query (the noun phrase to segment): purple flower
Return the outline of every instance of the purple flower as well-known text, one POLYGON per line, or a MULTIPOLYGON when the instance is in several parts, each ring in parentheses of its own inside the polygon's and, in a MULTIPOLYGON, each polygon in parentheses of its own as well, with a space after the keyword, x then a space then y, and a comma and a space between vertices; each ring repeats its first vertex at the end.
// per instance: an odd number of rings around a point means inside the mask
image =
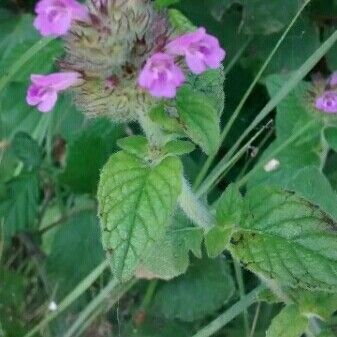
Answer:
POLYGON ((201 27, 195 32, 185 34, 168 43, 166 48, 169 53, 175 55, 181 55, 185 56, 187 65, 193 73, 199 74, 205 71, 208 67, 214 69, 219 68, 227 53, 220 47, 219 42, 215 37, 207 34, 205 28, 201 27))
POLYGON ((185 77, 182 71, 174 62, 174 58, 168 54, 162 53, 157 53, 150 57, 147 61, 144 67, 139 76, 138 80, 138 84, 144 89, 148 90, 152 96, 157 97, 162 97, 171 98, 175 97, 177 88, 182 85, 185 80, 185 77))
POLYGON ((337 86, 337 71, 333 73, 332 73, 329 79, 329 84, 332 88, 333 87, 337 86))
POLYGON ((35 28, 44 36, 52 36, 56 37, 59 36, 64 35, 70 30, 71 24, 73 20, 84 21, 89 21, 89 13, 88 8, 74 0, 40 0, 37 4, 35 10, 37 16, 34 22, 35 28))
POLYGON ((337 113, 337 92, 331 91, 326 91, 325 93, 316 99, 316 101, 315 105, 317 109, 328 113, 337 113))
POLYGON ((29 105, 33 106, 37 106, 38 110, 42 112, 48 112, 52 110, 57 100, 58 92, 66 89, 74 85, 80 84, 81 81, 80 74, 75 72, 64 72, 62 73, 55 73, 47 75, 31 75, 31 80, 32 84, 28 88, 26 100, 29 105))

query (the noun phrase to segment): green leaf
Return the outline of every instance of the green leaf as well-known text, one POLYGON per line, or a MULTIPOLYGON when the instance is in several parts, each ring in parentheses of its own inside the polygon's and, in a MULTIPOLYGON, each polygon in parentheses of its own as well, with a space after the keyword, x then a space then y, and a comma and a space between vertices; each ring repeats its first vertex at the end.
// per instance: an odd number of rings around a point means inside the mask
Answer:
POLYGON ((151 110, 149 114, 152 121, 156 123, 162 128, 166 131, 174 133, 183 134, 184 134, 184 131, 182 126, 179 122, 177 118, 169 116, 169 115, 165 110, 165 106, 161 105, 155 107, 151 110))
POLYGON ((223 67, 222 66, 218 69, 211 69, 206 71, 200 75, 189 74, 186 85, 193 90, 201 93, 207 96, 208 101, 212 104, 220 116, 224 109, 225 98, 224 87, 225 76, 223 67))
POLYGON ((210 154, 216 152, 219 146, 220 140, 220 119, 217 112, 205 95, 195 92, 187 87, 183 87, 178 93, 177 98, 177 103, 178 113, 181 121, 185 127, 186 133, 191 139, 203 149, 206 154, 210 154))
POLYGON ((170 9, 168 13, 169 13, 169 17, 171 25, 173 26, 178 33, 182 33, 191 32, 196 30, 196 28, 187 17, 182 14, 179 10, 175 9, 170 9))
POLYGON ((293 177, 285 187, 290 190, 294 191, 302 197, 314 204, 318 206, 332 218, 337 221, 337 194, 332 188, 328 180, 324 175, 319 169, 315 167, 310 166, 299 170, 297 174, 293 176, 293 177))
POLYGON ((181 155, 187 154, 194 151, 195 149, 195 145, 192 143, 188 141, 178 140, 175 140, 171 141, 166 144, 165 145, 163 149, 165 154, 172 155, 180 156, 181 155))
POLYGON ((162 285, 158 290, 154 299, 154 310, 169 319, 177 319, 190 322, 203 318, 221 308, 233 295, 235 289, 228 265, 224 260, 220 259, 210 260, 206 258, 201 260, 194 260, 186 274, 180 276, 169 282, 162 285))
POLYGON ((292 0, 274 1, 255 0, 243 1, 241 0, 244 6, 243 19, 243 23, 244 31, 248 34, 265 34, 265 35, 277 32, 283 29, 290 21, 300 7, 300 3, 292 0))
POLYGON ((168 7, 179 2, 181 0, 155 0, 155 5, 160 9, 166 7, 168 7))
POLYGON ((136 275, 141 278, 145 278, 149 279, 156 278, 167 280, 171 279, 186 272, 189 265, 189 255, 190 251, 199 258, 202 256, 201 245, 203 237, 203 233, 202 229, 195 227, 189 219, 181 212, 177 212, 172 219, 172 223, 165 234, 164 238, 152 247, 145 254, 141 264, 137 269, 136 275))
POLYGON ((216 225, 211 230, 206 233, 205 238, 205 244, 208 256, 212 258, 216 257, 222 253, 228 245, 230 241, 233 229, 231 228, 233 227, 223 227, 216 225))
POLYGON ((245 218, 231 239, 230 249, 236 257, 240 259, 248 269, 266 278, 276 279, 283 285, 294 287, 300 287, 311 290, 337 291, 337 257, 336 250, 337 238, 336 223, 325 213, 312 204, 293 193, 270 187, 262 187, 251 190, 247 195, 245 201, 247 212, 245 218))
MULTIPOLYGON (((294 25, 285 38, 272 59, 264 73, 265 75, 272 74, 285 74, 298 69, 311 55, 320 46, 320 39, 319 30, 315 22, 306 17, 302 16, 294 25), (289 57, 289 52, 291 49, 291 57, 289 57)), ((251 66, 256 73, 265 61, 272 50, 281 37, 283 33, 280 32, 266 36, 261 35, 254 38, 254 42, 250 46, 250 57, 245 59, 245 65, 251 66)), ((290 23, 290 19, 287 23, 290 23)))
POLYGON ((217 211, 216 215, 217 221, 217 225, 208 232, 205 237, 205 243, 208 255, 211 257, 215 257, 219 255, 226 248, 230 241, 233 230, 236 225, 241 223, 241 221, 243 210, 243 199, 240 193, 234 184, 230 184, 219 200, 217 207, 217 211))
MULTIPOLYGON (((61 41, 55 39, 46 46, 41 50, 39 52, 39 56, 31 58, 20 71, 15 75, 14 81, 26 82, 29 78, 31 74, 46 74, 54 71, 55 67, 54 62, 57 58, 61 56, 63 50, 61 41)), ((13 60, 16 60, 41 38, 39 36, 35 39, 31 39, 23 42, 14 46, 8 51, 0 62, 0 73, 4 72, 13 64, 13 60)))
POLYGON ((149 146, 148 141, 145 137, 137 135, 133 136, 131 136, 119 139, 116 144, 123 150, 129 153, 137 156, 141 158, 144 158, 147 154, 148 156, 149 146))
POLYGON ((294 295, 295 299, 299 306, 299 309, 302 314, 307 317, 317 317, 320 319, 325 321, 330 319, 331 317, 337 309, 337 294, 333 294, 321 292, 315 292, 303 291, 299 292, 297 291, 294 295))
POLYGON ((324 135, 326 140, 331 148, 332 149, 336 152, 337 152, 337 128, 333 127, 327 127, 324 131, 324 135))
POLYGON ((0 92, 0 108, 1 112, 0 117, 0 138, 5 139, 11 139, 17 132, 22 131, 32 134, 41 119, 44 119, 50 117, 47 115, 43 115, 34 108, 28 105, 25 100, 27 88, 27 83, 12 83, 0 92))
POLYGON ((166 226, 174 209, 181 190, 182 178, 182 164, 176 157, 168 157, 156 166, 148 166, 140 159, 124 152, 120 152, 111 156, 108 162, 104 167, 101 175, 98 192, 99 208, 101 221, 103 245, 108 254, 114 273, 119 279, 126 280, 132 276, 134 271, 145 251, 160 240, 164 235, 166 226))
POLYGON ((41 163, 42 159, 42 150, 37 142, 28 134, 23 132, 18 132, 14 137, 11 143, 11 148, 14 153, 18 159, 22 161, 25 166, 29 169, 31 168, 34 169, 39 167, 41 163))
POLYGON ((95 211, 84 210, 78 212, 72 216, 60 223, 59 227, 53 238, 51 246, 51 252, 47 258, 46 263, 46 269, 49 277, 57 285, 58 293, 57 291, 58 298, 62 298, 70 291, 104 259, 104 253, 100 243, 100 237, 98 220, 95 211))
POLYGON ((0 203, 0 219, 3 219, 4 223, 4 232, 5 238, 9 238, 17 233, 21 231, 26 231, 33 228, 35 219, 37 214, 39 195, 39 183, 37 173, 22 173, 21 175, 11 180, 7 185, 7 198, 0 203))
POLYGON ((238 189, 234 184, 230 184, 220 198, 217 205, 216 214, 217 221, 218 225, 223 226, 232 226, 241 223, 243 208, 244 210, 244 204, 243 199, 238 189))
POLYGON ((121 127, 113 126, 109 120, 105 119, 98 119, 86 128, 82 130, 79 134, 75 136, 68 146, 66 165, 64 172, 60 176, 60 182, 69 186, 75 193, 95 193, 98 183, 100 170, 108 159, 110 154, 116 149, 116 143, 117 139, 124 134, 121 127))
POLYGON ((297 306, 295 305, 289 305, 282 309, 280 313, 274 318, 268 330, 267 329, 266 337, 301 337, 307 328, 308 324, 308 319, 301 315, 297 306))
POLYGON ((38 32, 33 26, 33 16, 29 14, 25 14, 23 15, 15 16, 15 18, 9 15, 5 20, 1 21, 0 28, 0 59, 6 58, 12 51, 16 47, 22 44, 33 40, 37 41, 40 37, 38 32))

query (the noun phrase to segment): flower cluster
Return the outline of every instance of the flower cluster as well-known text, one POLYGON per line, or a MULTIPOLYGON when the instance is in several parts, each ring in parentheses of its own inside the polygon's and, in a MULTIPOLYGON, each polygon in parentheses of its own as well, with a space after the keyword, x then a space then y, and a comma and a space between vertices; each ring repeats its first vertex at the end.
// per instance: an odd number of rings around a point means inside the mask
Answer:
POLYGON ((75 95, 75 101, 89 116, 104 115, 112 116, 116 121, 128 121, 136 118, 135 111, 145 109, 155 102, 156 98, 174 98, 178 88, 184 83, 186 78, 181 66, 184 59, 191 73, 200 74, 209 68, 214 69, 219 68, 226 55, 216 38, 206 33, 204 28, 178 36, 174 36, 174 31, 170 25, 165 11, 156 11, 151 0, 88 0, 86 6, 74 0, 40 0, 36 6, 36 18, 33 24, 42 36, 62 37, 65 41, 66 56, 58 62, 63 72, 47 75, 32 75, 31 79, 32 83, 28 90, 27 97, 28 104, 36 106, 42 112, 50 111, 54 107, 59 92, 71 88, 75 95))
POLYGON ((220 46, 218 40, 214 37, 207 34, 205 29, 201 27, 197 31, 185 34, 176 38, 168 43, 165 49, 167 53, 157 53, 148 59, 145 66, 140 75, 139 80, 139 85, 149 91, 152 96, 172 98, 176 95, 176 89, 181 86, 185 79, 183 72, 174 62, 174 56, 184 56, 188 67, 194 74, 200 74, 208 68, 216 69, 220 67, 221 63, 225 57, 225 52, 220 46))
POLYGON ((325 90, 323 94, 316 98, 315 107, 319 110, 328 113, 332 114, 336 114, 337 112, 337 72, 334 72, 329 78, 327 81, 327 90, 325 90))

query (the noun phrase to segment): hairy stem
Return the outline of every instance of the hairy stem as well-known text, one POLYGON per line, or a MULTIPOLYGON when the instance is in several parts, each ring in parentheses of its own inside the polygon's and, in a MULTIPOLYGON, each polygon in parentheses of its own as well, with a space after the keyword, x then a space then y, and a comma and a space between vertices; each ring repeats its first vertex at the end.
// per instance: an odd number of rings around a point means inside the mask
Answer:
MULTIPOLYGON (((189 218, 194 223, 198 226, 204 229, 210 229, 214 223, 214 218, 207 207, 202 203, 192 191, 190 187, 188 182, 183 178, 182 185, 182 190, 181 194, 179 198, 179 206, 185 213, 189 218)), ((158 125, 152 121, 148 115, 140 112, 138 115, 138 121, 142 128, 150 144, 154 146, 160 146, 164 145, 166 141, 166 137, 158 125)))
POLYGON ((198 200, 197 196, 192 192, 191 188, 188 183, 184 178, 183 183, 182 192, 179 198, 179 203, 180 207, 189 218, 196 224, 203 229, 208 230, 214 225, 215 221, 214 217, 206 206, 198 200))

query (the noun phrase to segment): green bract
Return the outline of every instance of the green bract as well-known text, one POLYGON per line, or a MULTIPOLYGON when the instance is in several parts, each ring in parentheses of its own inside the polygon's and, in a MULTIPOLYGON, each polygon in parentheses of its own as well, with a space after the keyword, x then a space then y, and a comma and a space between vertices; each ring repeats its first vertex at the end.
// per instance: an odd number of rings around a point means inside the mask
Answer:
POLYGON ((171 215, 176 206, 177 199, 181 191, 182 167, 180 161, 174 157, 167 157, 155 167, 130 154, 120 152, 111 156, 108 162, 104 167, 102 172, 98 190, 99 211, 101 222, 103 246, 107 253, 115 276, 122 280, 128 280, 133 274, 134 270, 143 256, 145 251, 160 240, 164 235, 166 226, 171 215))

